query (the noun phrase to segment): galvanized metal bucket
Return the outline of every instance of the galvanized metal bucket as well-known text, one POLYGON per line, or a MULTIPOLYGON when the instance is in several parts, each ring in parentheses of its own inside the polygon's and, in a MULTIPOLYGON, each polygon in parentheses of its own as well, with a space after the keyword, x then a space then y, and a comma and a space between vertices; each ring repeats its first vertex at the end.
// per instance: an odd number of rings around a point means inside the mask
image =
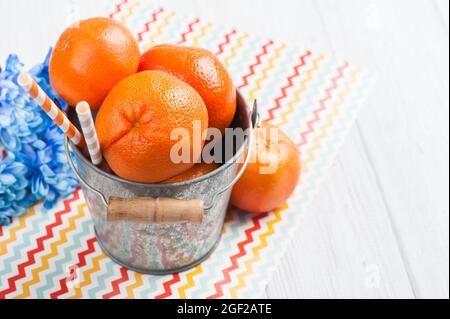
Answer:
POLYGON ((258 120, 256 102, 252 112, 238 91, 237 100, 237 111, 233 125, 249 131, 243 144, 235 146, 236 152, 218 169, 197 179, 173 184, 145 184, 128 181, 106 172, 91 164, 78 148, 66 139, 65 144, 68 161, 79 180, 89 209, 94 222, 97 239, 104 252, 117 263, 137 272, 160 275, 179 272, 195 266, 207 258, 214 250, 220 240, 222 227, 229 202, 232 187, 241 176, 250 158, 253 132, 258 120), (245 147, 249 147, 243 165, 238 164, 245 147))

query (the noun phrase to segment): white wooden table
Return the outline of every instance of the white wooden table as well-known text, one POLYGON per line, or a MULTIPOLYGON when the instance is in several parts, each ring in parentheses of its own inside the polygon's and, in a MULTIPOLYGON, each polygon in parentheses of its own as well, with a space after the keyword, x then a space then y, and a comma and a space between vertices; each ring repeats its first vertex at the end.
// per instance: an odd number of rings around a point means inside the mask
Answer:
MULTIPOLYGON (((309 212, 304 219, 289 250, 267 288, 266 296, 270 298, 410 298, 449 297, 449 29, 449 0, 319 0, 226 0, 174 0, 167 4, 171 7, 188 11, 240 29, 258 33, 311 49, 332 52, 356 62, 369 66, 378 73, 378 81, 354 128, 309 212)), ((40 61, 67 23, 67 12, 71 5, 78 5, 83 15, 96 9, 105 0, 0 0, 0 60, 3 64, 8 52, 17 52, 29 66, 40 61)))

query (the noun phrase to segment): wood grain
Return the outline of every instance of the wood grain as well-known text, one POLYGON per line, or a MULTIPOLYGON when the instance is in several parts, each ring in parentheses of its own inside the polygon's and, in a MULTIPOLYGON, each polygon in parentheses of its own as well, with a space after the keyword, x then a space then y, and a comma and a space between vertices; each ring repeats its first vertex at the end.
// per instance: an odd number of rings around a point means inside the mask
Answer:
MULTIPOLYGON (((310 210, 304 217, 295 239, 266 290, 266 298, 356 298, 412 298, 449 297, 449 167, 449 72, 448 0, 369 0, 321 1, 261 0, 172 0, 167 6, 211 19, 219 23, 285 41, 303 48, 329 52, 369 66, 378 74, 378 81, 349 138, 310 210)), ((0 0, 0 64, 10 51, 18 53, 28 65, 40 61, 65 25, 71 8, 78 8, 80 17, 91 15, 104 5, 105 1, 75 0, 6 1, 0 0)))
POLYGON ((110 197, 107 210, 107 222, 120 222, 124 221, 142 224, 171 224, 184 223, 201 224, 203 220, 203 200, 180 200, 169 198, 156 198, 146 197, 124 198, 110 197))

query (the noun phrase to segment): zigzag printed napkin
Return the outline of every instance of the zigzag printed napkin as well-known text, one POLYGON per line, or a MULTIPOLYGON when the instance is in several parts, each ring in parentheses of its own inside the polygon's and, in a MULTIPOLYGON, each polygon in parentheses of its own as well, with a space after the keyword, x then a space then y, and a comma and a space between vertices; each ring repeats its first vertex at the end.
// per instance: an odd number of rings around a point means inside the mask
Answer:
POLYGON ((240 298, 259 298, 290 240, 302 214, 306 212, 307 208, 352 125, 367 92, 371 78, 368 71, 345 61, 339 61, 328 55, 295 48, 279 42, 252 35, 160 7, 157 1, 123 0, 109 8, 108 15, 124 23, 133 31, 143 50, 157 43, 169 42, 206 48, 217 54, 232 74, 237 85, 249 101, 258 98, 262 118, 282 127, 300 148, 303 168, 302 180, 295 194, 285 206, 276 211, 257 215, 251 215, 233 211, 229 213, 223 231, 222 241, 211 257, 199 266, 186 272, 162 277, 144 275, 127 270, 112 262, 101 250, 95 238, 93 225, 81 191, 76 192, 49 212, 44 212, 41 205, 34 206, 28 214, 16 219, 9 227, 0 227, 0 298, 240 298))

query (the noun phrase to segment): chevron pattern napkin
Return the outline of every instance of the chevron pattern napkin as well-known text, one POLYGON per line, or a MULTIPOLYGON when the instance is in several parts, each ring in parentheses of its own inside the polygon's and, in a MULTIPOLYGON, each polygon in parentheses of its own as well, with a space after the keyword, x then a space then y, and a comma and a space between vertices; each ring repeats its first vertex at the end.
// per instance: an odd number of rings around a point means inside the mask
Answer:
POLYGON ((239 31, 233 28, 221 26, 200 18, 182 14, 160 6, 161 1, 123 0, 110 6, 106 15, 123 22, 133 31, 143 50, 157 43, 169 42, 206 48, 217 54, 232 74, 237 85, 249 101, 258 98, 262 119, 281 126, 300 148, 303 168, 302 180, 295 194, 285 206, 275 211, 254 215, 233 211, 228 214, 220 244, 211 257, 199 266, 183 273, 159 277, 139 274, 121 267, 110 260, 101 250, 95 238, 93 226, 81 190, 77 191, 50 211, 45 212, 41 204, 30 209, 29 213, 0 228, 0 298, 258 298, 264 290, 307 208, 352 125, 368 91, 372 78, 367 70, 346 61, 337 60, 330 55, 299 49, 277 41, 239 31))

